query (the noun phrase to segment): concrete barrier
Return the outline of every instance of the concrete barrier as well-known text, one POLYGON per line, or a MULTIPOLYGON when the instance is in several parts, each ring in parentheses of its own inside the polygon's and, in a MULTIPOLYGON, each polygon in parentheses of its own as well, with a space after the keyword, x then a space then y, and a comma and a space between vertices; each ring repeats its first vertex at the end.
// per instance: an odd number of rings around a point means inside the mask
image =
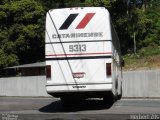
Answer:
POLYGON ((160 97, 160 70, 143 70, 139 71, 132 71, 124 72, 123 87, 123 97, 136 97, 149 98, 153 98, 160 97))
MULTIPOLYGON (((132 71, 124 72, 123 86, 123 97, 129 97, 133 98, 137 97, 148 98, 160 98, 160 70, 143 70, 141 71, 132 71)), ((43 96, 47 97, 49 96, 46 92, 45 86, 46 82, 45 76, 35 76, 31 77, 14 77, 4 78, 0 78, 0 96, 43 96)))
POLYGON ((32 76, 28 77, 14 77, 4 78, 0 78, 0 96, 49 96, 46 92, 45 86, 46 82, 45 76, 32 76))

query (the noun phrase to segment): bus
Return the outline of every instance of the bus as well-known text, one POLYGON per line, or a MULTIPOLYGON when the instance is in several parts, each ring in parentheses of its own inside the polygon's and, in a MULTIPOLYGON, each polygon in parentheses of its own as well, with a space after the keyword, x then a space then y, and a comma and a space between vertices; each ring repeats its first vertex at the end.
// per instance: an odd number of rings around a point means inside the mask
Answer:
POLYGON ((102 98, 107 103, 113 102, 116 98, 120 99, 122 96, 122 64, 123 62, 121 54, 119 40, 111 21, 110 15, 107 9, 103 7, 83 7, 79 8, 73 8, 53 9, 49 10, 46 15, 45 41, 45 52, 46 74, 46 92, 52 96, 60 98, 63 104, 68 104, 71 102, 82 99, 91 98, 102 98))

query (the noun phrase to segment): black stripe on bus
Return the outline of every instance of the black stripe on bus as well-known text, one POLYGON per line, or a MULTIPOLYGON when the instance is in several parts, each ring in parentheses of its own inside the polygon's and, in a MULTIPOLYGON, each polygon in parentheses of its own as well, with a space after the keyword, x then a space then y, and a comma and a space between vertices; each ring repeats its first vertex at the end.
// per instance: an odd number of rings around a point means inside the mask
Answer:
POLYGON ((59 29, 59 30, 68 29, 68 28, 77 16, 79 14, 70 14, 67 19, 66 19, 62 25, 59 29))
POLYGON ((87 42, 107 42, 112 40, 90 40, 88 41, 71 41, 59 42, 47 42, 44 44, 58 44, 61 43, 59 44, 64 43, 74 43, 87 42))
POLYGON ((48 61, 55 60, 72 60, 85 59, 101 59, 108 58, 112 58, 112 56, 86 56, 84 57, 60 57, 50 58, 46 58, 44 59, 48 61))

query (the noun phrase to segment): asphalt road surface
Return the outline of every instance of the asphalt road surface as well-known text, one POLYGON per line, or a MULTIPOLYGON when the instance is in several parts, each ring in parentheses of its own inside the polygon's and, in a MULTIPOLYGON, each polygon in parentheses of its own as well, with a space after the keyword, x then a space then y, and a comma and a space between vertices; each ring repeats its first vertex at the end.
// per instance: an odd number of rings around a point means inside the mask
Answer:
POLYGON ((155 119, 160 120, 160 99, 120 99, 122 100, 116 102, 109 108, 105 106, 101 99, 90 99, 86 100, 82 103, 76 105, 69 108, 63 108, 60 100, 56 98, 38 98, 18 97, 0 97, 0 120, 131 120, 146 119, 150 120, 151 119, 155 119))

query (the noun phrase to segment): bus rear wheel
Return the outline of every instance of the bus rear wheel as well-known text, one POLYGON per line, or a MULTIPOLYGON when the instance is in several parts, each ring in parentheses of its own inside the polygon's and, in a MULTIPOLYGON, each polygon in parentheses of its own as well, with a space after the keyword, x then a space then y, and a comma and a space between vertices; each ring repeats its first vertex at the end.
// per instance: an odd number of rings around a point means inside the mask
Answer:
POLYGON ((59 98, 61 99, 61 102, 63 107, 67 108, 73 105, 71 101, 73 100, 71 98, 63 97, 59 98))
POLYGON ((122 97, 122 91, 123 93, 122 88, 122 84, 120 90, 121 91, 119 95, 118 94, 118 99, 119 101, 122 97))
POLYGON ((104 104, 105 104, 107 108, 113 107, 112 106, 115 101, 115 98, 113 94, 114 93, 108 93, 107 95, 103 97, 104 104))
POLYGON ((84 99, 84 98, 68 97, 61 97, 60 100, 61 98, 62 106, 65 108, 72 107, 76 107, 78 105, 85 100, 84 99))

